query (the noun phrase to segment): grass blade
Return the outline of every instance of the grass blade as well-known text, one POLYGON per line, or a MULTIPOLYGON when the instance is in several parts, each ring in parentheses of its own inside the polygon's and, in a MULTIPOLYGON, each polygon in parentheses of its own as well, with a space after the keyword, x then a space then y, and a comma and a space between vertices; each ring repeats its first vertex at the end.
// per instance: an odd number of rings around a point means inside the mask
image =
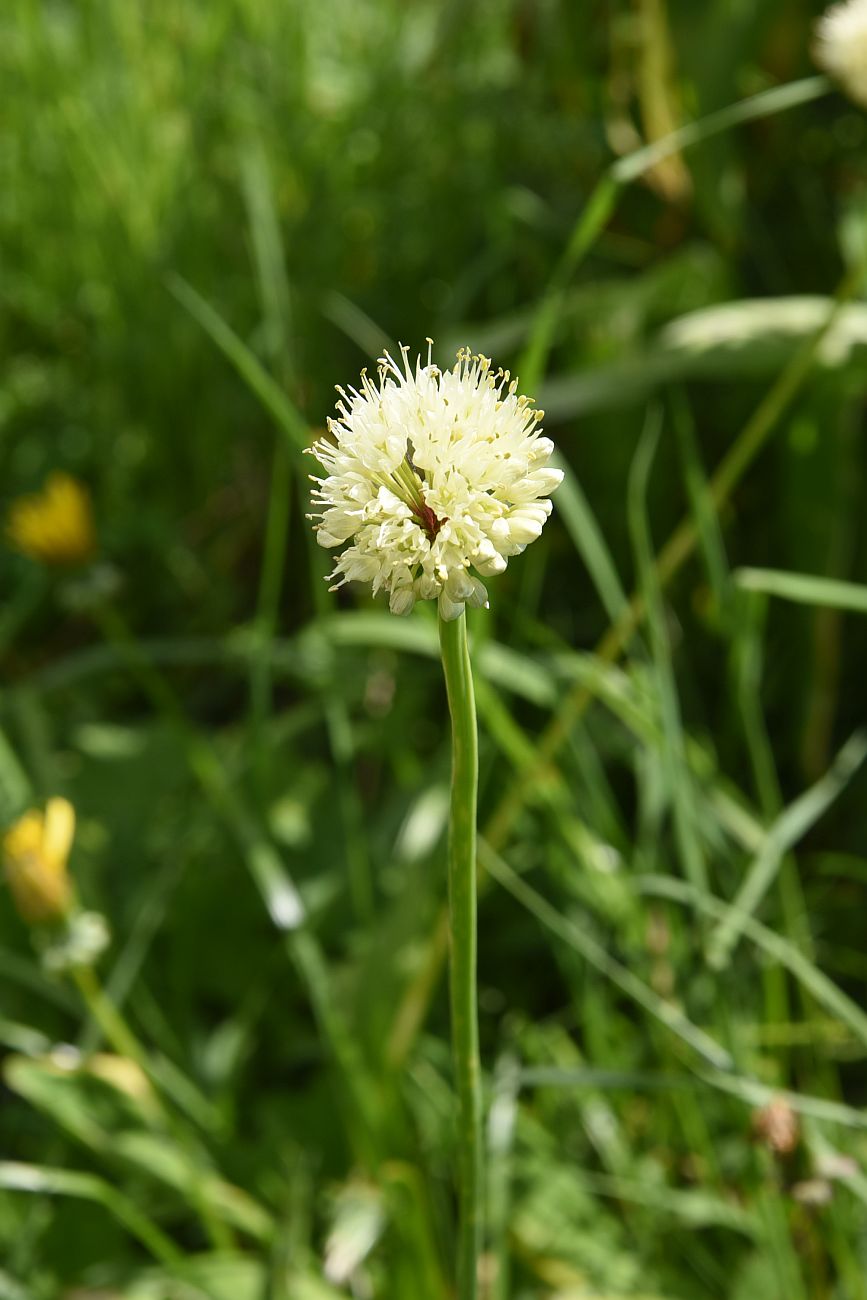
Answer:
POLYGON ((725 1069, 732 1063, 729 1054, 705 1032, 696 1026, 673 1005, 654 992, 571 919, 565 916, 528 884, 484 841, 479 840, 479 856, 489 874, 547 928, 608 979, 626 995, 675 1034, 703 1059, 718 1068, 725 1069))
POLYGON ((268 411, 294 451, 299 454, 309 443, 307 424, 281 388, 269 374, 258 358, 209 302, 205 299, 182 277, 172 272, 166 276, 167 288, 205 331, 268 411))
MULTIPOLYGON (((753 918, 746 915, 742 927, 744 936, 764 952, 785 966, 800 983, 813 995, 814 999, 848 1026, 863 1045, 867 1046, 867 1014, 832 981, 790 943, 753 918)), ((645 875, 634 877, 634 883, 639 892, 690 906, 715 919, 725 919, 731 909, 729 905, 697 890, 686 882, 670 877, 645 875)))
POLYGON ((560 454, 555 453, 551 459, 551 465, 564 471, 564 478, 553 498, 555 509, 559 514, 574 545, 585 564, 609 619, 613 622, 622 616, 628 605, 627 597, 619 578, 615 564, 600 527, 576 476, 560 454))
POLYGON ((650 418, 635 455, 629 481, 628 506, 630 528, 639 576, 639 585, 646 607, 663 730, 662 757, 672 801, 675 832, 682 869, 689 880, 699 888, 707 888, 707 869, 693 817, 696 801, 692 792, 692 777, 685 759, 685 744, 659 576, 653 561, 653 550, 646 505, 649 474, 659 434, 660 421, 658 413, 650 418))
POLYGON ((120 1222, 160 1263, 172 1265, 182 1262, 183 1254, 155 1223, 145 1215, 118 1189, 96 1175, 18 1162, 0 1161, 0 1188, 40 1195, 68 1196, 100 1204, 120 1222))
POLYGON ((624 156, 611 169, 612 176, 619 184, 627 184, 641 176, 664 160, 736 126, 770 116, 815 100, 829 93, 832 87, 825 76, 813 76, 761 92, 679 128, 668 135, 649 145, 624 156))
POLYGON ((793 847, 824 813, 846 786, 867 756, 867 731, 854 734, 845 744, 824 776, 789 805, 773 823, 728 912, 710 937, 708 945, 708 960, 719 969, 726 965, 743 930, 746 919, 753 914, 769 888, 787 851, 793 847))
POLYGON ((798 603, 839 609, 860 613, 867 613, 867 585, 859 584, 812 575, 759 568, 743 567, 736 570, 733 575, 734 581, 746 590, 762 593, 798 603))

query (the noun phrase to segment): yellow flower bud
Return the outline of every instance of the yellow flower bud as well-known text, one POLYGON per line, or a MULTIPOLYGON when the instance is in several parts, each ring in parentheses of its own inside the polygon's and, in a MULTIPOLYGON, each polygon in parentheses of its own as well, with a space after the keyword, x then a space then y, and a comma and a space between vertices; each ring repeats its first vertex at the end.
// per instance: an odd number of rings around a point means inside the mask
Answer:
POLYGON ((71 804, 63 798, 53 798, 48 801, 44 813, 35 809, 28 810, 6 833, 3 840, 5 874, 19 913, 26 922, 36 924, 61 920, 72 903, 72 886, 66 869, 75 831, 75 813, 71 804))
POLYGON ((12 505, 7 523, 7 537, 14 547, 31 558, 46 564, 66 566, 81 564, 92 558, 96 550, 96 534, 90 497, 86 488, 68 474, 57 472, 50 475, 40 492, 20 497, 12 505))

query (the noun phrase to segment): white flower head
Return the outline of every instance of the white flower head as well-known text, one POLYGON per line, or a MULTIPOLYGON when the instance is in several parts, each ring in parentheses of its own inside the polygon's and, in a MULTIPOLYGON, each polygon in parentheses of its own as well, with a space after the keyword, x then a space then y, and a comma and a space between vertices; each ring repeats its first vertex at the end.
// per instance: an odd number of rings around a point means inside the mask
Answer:
POLYGON ((490 360, 462 349, 453 368, 443 371, 432 363, 430 340, 427 361, 410 362, 407 348, 401 347, 402 367, 387 353, 380 359, 377 383, 363 371, 360 390, 339 388, 338 417, 329 421, 330 439, 319 439, 310 450, 327 472, 327 478, 313 478, 316 530, 319 543, 332 549, 350 543, 336 559, 332 590, 351 580, 372 582, 373 592, 387 591, 392 612, 406 615, 418 599, 437 599, 442 619, 456 620, 466 607, 487 605, 487 592, 480 578, 503 572, 510 558, 539 536, 552 507, 548 496, 562 482, 562 471, 546 467, 554 445, 538 431, 541 415, 506 372, 493 370, 490 360))
POLYGON ((858 104, 867 107, 867 0, 843 0, 831 6, 817 23, 814 55, 817 63, 840 84, 846 93, 858 104))

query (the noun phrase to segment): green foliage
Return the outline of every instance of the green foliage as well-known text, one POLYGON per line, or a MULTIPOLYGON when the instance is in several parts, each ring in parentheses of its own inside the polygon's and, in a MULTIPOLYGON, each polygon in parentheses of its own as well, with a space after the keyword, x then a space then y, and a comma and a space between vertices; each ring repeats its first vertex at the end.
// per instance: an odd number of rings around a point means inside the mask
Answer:
POLYGON ((813 0, 604 0, 591 4, 200 0, 8 0, 0 15, 1 509, 62 468, 91 490, 102 553, 88 576, 45 570, 10 546, 0 548, 0 823, 59 793, 79 814, 71 868, 82 905, 107 917, 113 938, 93 981, 49 972, 43 945, 0 896, 4 1108, 0 1114, 0 1300, 341 1300, 446 1300, 453 1284, 455 1132, 442 921, 449 751, 432 609, 399 621, 356 589, 333 596, 307 523, 306 445, 331 411, 334 393, 392 341, 435 340, 442 361, 465 342, 533 376, 567 475, 543 538, 491 585, 492 609, 470 617, 481 729, 480 976, 488 1155, 485 1300, 863 1300, 867 1295, 867 972, 862 925, 866 883, 864 439, 866 117, 814 75, 809 56, 813 0), (772 1136, 782 1113, 792 1141, 772 1136))

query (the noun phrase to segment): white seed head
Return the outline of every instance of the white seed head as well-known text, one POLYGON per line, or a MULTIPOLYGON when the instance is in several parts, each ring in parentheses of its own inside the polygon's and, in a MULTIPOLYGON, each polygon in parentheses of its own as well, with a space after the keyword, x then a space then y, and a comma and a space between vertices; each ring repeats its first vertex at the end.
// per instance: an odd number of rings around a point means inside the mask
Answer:
POLYGON ((413 367, 406 348, 401 348, 402 366, 386 353, 379 362, 378 383, 363 372, 360 389, 339 390, 338 417, 329 421, 330 438, 321 438, 309 449, 327 472, 327 478, 313 478, 313 515, 319 543, 330 548, 344 546, 331 576, 336 588, 351 580, 371 582, 374 593, 386 591, 392 612, 407 615, 417 599, 437 599, 441 618, 457 619, 465 608, 487 605, 487 592, 480 578, 503 572, 510 558, 539 536, 551 509, 550 495, 562 479, 562 471, 546 467, 554 445, 539 433, 540 415, 506 372, 493 370, 489 359, 461 350, 452 369, 445 371, 419 357, 413 367))
POLYGON ((846 93, 858 104, 867 108, 867 0, 842 0, 828 9, 816 26, 814 56, 817 64, 838 82, 846 93))

